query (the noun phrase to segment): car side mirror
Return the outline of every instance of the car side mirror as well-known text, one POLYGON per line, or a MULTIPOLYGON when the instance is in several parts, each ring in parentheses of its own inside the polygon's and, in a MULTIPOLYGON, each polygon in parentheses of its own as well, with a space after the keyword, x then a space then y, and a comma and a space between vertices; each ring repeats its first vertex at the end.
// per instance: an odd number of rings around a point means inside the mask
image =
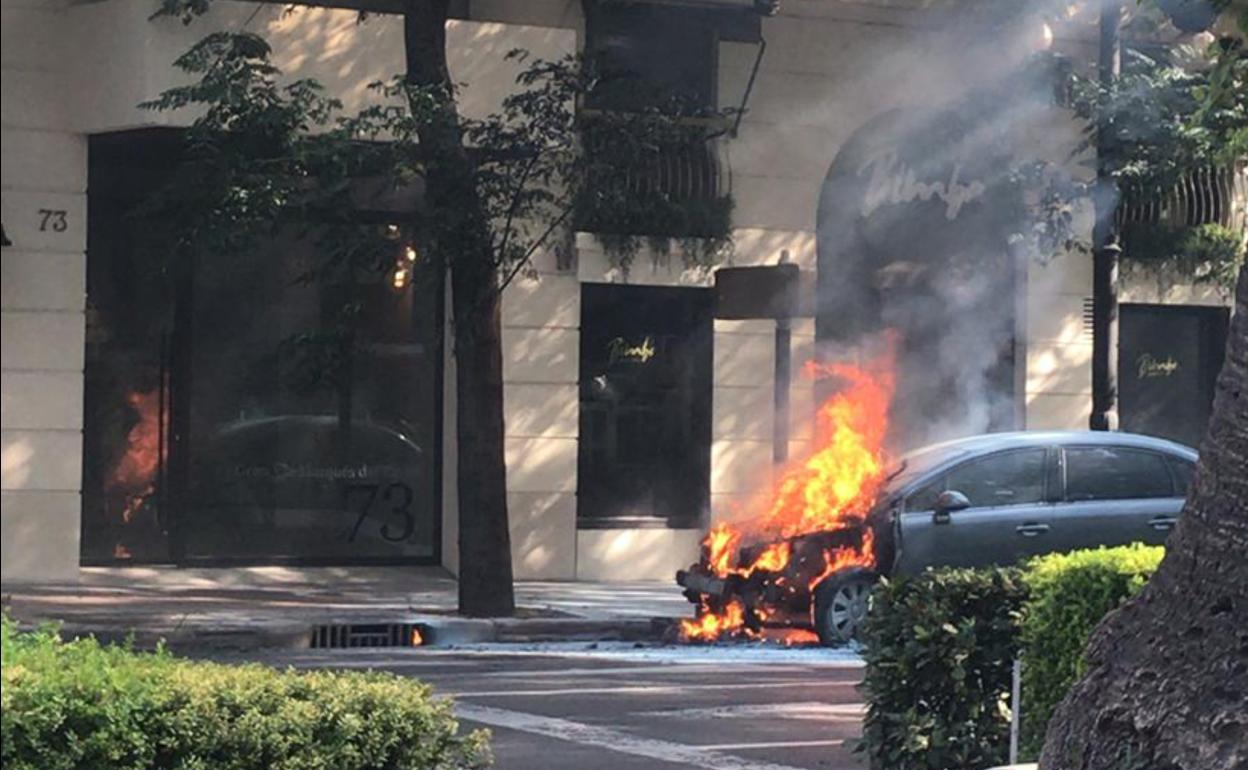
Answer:
POLYGON ((952 512, 962 510, 970 507, 970 500, 962 493, 955 490, 946 490, 939 495, 934 506, 933 520, 934 524, 946 524, 950 522, 952 512))

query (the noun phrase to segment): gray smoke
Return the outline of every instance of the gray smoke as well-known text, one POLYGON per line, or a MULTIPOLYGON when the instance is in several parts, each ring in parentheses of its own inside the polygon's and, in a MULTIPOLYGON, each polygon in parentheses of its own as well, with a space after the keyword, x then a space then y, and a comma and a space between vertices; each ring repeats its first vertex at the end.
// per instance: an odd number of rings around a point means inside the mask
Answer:
MULTIPOLYGON (((957 16, 944 27, 898 31, 896 44, 861 64, 851 104, 837 103, 836 110, 869 117, 841 146, 824 182, 818 216, 819 285, 817 331, 822 356, 849 347, 886 327, 900 333, 897 391, 890 444, 897 450, 977 432, 1021 428, 1027 332, 1025 306, 1031 259, 1019 247, 1032 225, 1030 206, 1013 174, 1037 158, 1063 165, 1079 141, 1079 128, 1067 111, 1055 105, 1052 72, 1034 67, 1032 57, 1044 44, 1044 3, 1036 3, 1036 14, 1002 27, 973 13, 957 16)), ((1087 48, 1075 43, 1075 57, 1087 62, 1087 48)))

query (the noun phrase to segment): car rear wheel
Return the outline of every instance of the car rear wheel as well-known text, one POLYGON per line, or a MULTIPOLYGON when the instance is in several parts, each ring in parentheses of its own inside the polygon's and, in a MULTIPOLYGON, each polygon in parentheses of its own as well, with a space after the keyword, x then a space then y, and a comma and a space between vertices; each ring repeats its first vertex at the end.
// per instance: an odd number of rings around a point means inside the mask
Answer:
POLYGON ((863 571, 855 571, 844 574, 830 576, 815 589, 814 624, 821 642, 825 645, 837 645, 844 644, 856 638, 870 608, 870 595, 876 580, 873 574, 863 571))

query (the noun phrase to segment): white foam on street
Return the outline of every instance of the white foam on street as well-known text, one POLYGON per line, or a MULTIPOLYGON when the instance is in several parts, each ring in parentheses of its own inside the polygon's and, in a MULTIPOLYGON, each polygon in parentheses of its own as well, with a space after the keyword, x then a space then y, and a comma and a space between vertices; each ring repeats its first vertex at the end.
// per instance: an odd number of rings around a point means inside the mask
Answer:
MULTIPOLYGON (((527 697, 632 693, 637 694, 659 694, 695 691, 762 689, 795 689, 805 687, 829 687, 826 683, 804 679, 796 680, 786 679, 777 681, 759 682, 704 684, 639 685, 632 686, 618 685, 599 687, 575 687, 551 689, 523 689, 456 691, 450 691, 443 693, 455 698, 470 697, 509 697, 518 696, 527 697)), ((845 682, 842 686, 854 686, 845 682)))
POLYGON ((705 708, 688 708, 640 711, 648 716, 661 716, 665 718, 704 719, 777 717, 788 719, 815 720, 823 721, 852 719, 857 722, 865 713, 865 703, 844 703, 832 704, 821 702, 800 702, 796 703, 747 704, 705 708))
MULTIPOLYGON (((700 747, 656 739, 638 737, 621 731, 570 720, 459 702, 455 707, 456 715, 463 720, 545 736, 583 745, 597 747, 683 766, 708 770, 798 770, 792 766, 757 761, 722 753, 714 747, 700 747)), ((792 744, 776 744, 766 746, 776 748, 792 744)))
POLYGON ((475 655, 544 655, 560 657, 685 664, 749 663, 764 664, 785 663, 830 668, 863 668, 864 662, 856 647, 829 648, 819 647, 785 647, 767 644, 733 643, 710 645, 638 645, 628 642, 550 642, 546 643, 493 643, 471 644, 441 648, 433 647, 423 649, 420 654, 475 655))

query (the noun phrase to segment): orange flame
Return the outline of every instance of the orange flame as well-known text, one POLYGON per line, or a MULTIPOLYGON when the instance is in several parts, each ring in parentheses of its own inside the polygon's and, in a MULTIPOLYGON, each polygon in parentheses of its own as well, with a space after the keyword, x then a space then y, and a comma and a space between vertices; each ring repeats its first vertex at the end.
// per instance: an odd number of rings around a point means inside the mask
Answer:
POLYGON ((706 562, 710 569, 717 575, 724 576, 730 572, 736 549, 742 535, 727 524, 721 524, 711 529, 708 533, 703 542, 706 552, 706 562))
POLYGON ((126 452, 105 482, 105 490, 118 492, 126 497, 121 516, 123 523, 129 524, 142 503, 155 490, 154 481, 161 458, 160 389, 144 392, 132 392, 127 395, 126 402, 138 415, 138 422, 128 431, 126 452))
MULTIPOLYGON (((711 529, 703 542, 703 566, 721 579, 734 574, 746 579, 757 572, 776 573, 775 585, 784 585, 794 548, 787 539, 811 533, 860 528, 861 546, 825 549, 823 569, 803 581, 809 591, 830 574, 853 566, 874 567, 874 537, 864 519, 877 498, 884 481, 884 444, 895 383, 891 339, 888 353, 860 368, 847 363, 807 364, 806 370, 811 376, 836 378, 844 386, 824 402, 817 411, 812 452, 786 466, 756 516, 743 525, 754 542, 779 539, 759 552, 748 565, 733 565, 744 533, 725 523, 711 529)), ((760 634, 745 625, 746 610, 739 600, 734 599, 718 612, 703 600, 694 619, 682 621, 679 632, 684 640, 710 641, 727 634, 756 638, 760 634)), ((751 608, 760 621, 773 614, 772 608, 764 606, 751 608)), ((799 634, 785 638, 806 638, 799 634)))
POLYGON ((834 377, 847 383, 847 387, 830 397, 820 408, 816 416, 814 451, 808 458, 788 468, 778 481, 761 528, 782 538, 814 532, 845 528, 851 517, 863 517, 874 502, 883 480, 883 445, 894 384, 891 366, 881 368, 877 363, 875 372, 843 364, 817 365, 807 364, 807 370, 819 376, 834 377))
POLYGON ((699 614, 696 618, 682 620, 680 626, 681 638, 687 641, 713 641, 725 632, 734 631, 743 628, 745 616, 743 605, 737 600, 732 600, 720 614, 708 612, 699 614))

